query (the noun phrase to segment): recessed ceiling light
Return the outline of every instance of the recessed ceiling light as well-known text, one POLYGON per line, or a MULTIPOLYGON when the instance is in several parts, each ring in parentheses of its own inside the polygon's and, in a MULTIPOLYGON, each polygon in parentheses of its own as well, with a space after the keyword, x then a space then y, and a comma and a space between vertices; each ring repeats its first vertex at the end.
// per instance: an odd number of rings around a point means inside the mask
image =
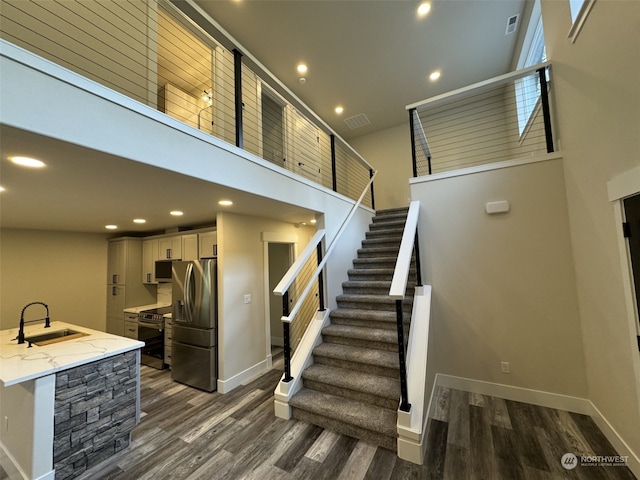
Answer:
POLYGON ((316 222, 316 219, 311 219, 310 222, 312 224, 316 224, 317 220, 316 222))
POLYGON ((146 223, 146 220, 141 218, 137 218, 132 221, 137 224, 142 224, 146 223))
POLYGON ((297 68, 298 73, 303 74, 305 74, 308 70, 308 68, 306 64, 302 63, 298 65, 297 68))
POLYGON ((45 163, 39 160, 28 157, 16 156, 14 157, 10 157, 10 159, 14 164, 27 167, 34 168, 41 168, 45 166, 45 163))
POLYGON ((224 206, 229 206, 233 205, 233 202, 229 200, 220 200, 218 203, 219 205, 224 206))
POLYGON ((105 228, 109 230, 114 230, 118 228, 117 225, 109 224, 111 225, 105 225, 105 228))
POLYGON ((441 72, 438 70, 433 72, 429 75, 429 79, 432 81, 435 81, 439 79, 441 75, 441 72))
POLYGON ((431 8, 431 4, 427 2, 420 4, 417 10, 417 14, 422 17, 428 14, 431 8))
POLYGON ((5 190, 5 188, 1 186, 0 187, 0 192, 6 191, 5 190))
POLYGON ((335 109, 335 113, 338 114, 342 114, 344 110, 345 109, 341 106, 337 106, 335 109))
POLYGON ((170 215, 175 216, 182 216, 183 214, 183 212, 178 210, 175 210, 170 212, 170 215))

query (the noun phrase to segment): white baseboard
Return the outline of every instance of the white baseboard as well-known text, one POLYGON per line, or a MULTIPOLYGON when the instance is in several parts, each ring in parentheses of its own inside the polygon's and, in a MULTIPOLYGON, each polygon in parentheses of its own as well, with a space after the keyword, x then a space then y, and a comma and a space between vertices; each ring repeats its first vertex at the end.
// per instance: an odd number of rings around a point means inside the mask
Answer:
POLYGON ((628 468, 640 479, 640 458, 629 446, 591 401, 587 399, 524 388, 440 374, 436 374, 435 385, 464 391, 492 396, 509 400, 523 402, 535 405, 588 415, 592 418, 619 455, 628 457, 628 468))
POLYGON ((435 383, 439 386, 492 396, 514 401, 524 402, 531 404, 589 415, 591 414, 592 410, 591 402, 587 399, 524 388, 447 375, 437 374, 435 383))
POLYGON ((226 380, 217 379, 217 388, 218 392, 223 394, 228 393, 232 390, 243 384, 248 383, 267 371, 267 359, 262 361, 232 377, 226 380))
POLYGON ((593 403, 589 401, 589 403, 593 411, 589 414, 596 424, 615 449, 619 455, 628 457, 627 464, 629 468, 637 478, 640 478, 640 458, 629 446, 602 414, 593 403))

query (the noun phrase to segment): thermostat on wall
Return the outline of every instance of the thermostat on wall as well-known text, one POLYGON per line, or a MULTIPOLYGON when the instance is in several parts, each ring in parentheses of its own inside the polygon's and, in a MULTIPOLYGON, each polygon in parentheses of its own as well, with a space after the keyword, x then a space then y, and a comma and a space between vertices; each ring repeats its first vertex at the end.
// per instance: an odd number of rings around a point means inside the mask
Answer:
POLYGON ((501 201, 489 202, 485 204, 485 210, 487 214, 491 214, 504 213, 508 212, 510 208, 509 202, 505 200, 501 201))

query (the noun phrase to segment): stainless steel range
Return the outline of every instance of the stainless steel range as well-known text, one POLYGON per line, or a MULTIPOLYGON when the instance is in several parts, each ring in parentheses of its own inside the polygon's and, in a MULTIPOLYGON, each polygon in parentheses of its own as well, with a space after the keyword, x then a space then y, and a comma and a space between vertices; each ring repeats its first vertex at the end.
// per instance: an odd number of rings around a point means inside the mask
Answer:
POLYGON ((166 367, 164 363, 164 314, 171 312, 171 306, 140 311, 138 314, 138 339, 146 344, 141 351, 141 363, 157 369, 162 369, 166 367))

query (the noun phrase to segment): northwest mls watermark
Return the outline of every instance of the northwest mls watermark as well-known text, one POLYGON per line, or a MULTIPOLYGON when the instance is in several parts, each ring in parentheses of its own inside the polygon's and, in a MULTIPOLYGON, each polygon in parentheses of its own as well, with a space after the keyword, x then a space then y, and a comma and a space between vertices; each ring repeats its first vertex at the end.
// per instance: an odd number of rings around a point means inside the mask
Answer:
POLYGON ((572 453, 567 453, 562 456, 561 461, 562 467, 568 470, 571 470, 575 468, 579 465, 582 467, 624 467, 628 466, 628 456, 612 455, 576 455, 572 453))

